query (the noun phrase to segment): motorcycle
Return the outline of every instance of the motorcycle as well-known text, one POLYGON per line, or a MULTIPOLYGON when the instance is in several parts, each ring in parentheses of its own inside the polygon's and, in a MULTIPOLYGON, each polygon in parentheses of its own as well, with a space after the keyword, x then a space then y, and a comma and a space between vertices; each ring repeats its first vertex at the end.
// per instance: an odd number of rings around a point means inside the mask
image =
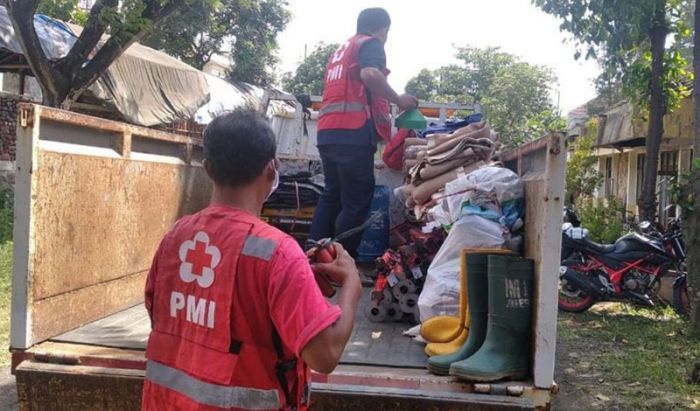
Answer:
POLYGON ((645 306, 654 306, 652 296, 656 294, 662 277, 673 268, 679 273, 684 273, 677 277, 674 283, 674 307, 678 312, 687 309, 687 290, 684 271, 685 247, 679 219, 670 224, 665 233, 646 222, 639 224, 639 231, 630 233, 621 237, 613 244, 599 244, 589 239, 586 228, 575 227, 569 222, 563 224, 562 259, 560 270, 559 308, 564 311, 580 313, 587 310, 597 301, 632 301, 645 306))

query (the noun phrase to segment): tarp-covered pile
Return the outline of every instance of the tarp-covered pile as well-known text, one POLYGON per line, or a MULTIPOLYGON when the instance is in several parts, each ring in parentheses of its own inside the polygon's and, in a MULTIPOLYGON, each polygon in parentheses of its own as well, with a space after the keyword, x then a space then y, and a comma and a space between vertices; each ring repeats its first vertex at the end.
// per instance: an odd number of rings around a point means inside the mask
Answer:
MULTIPOLYGON (((191 118, 195 113, 209 98, 209 88, 202 72, 166 54, 136 43, 125 51, 89 89, 88 93, 114 107, 129 122, 140 125, 147 126, 166 124, 179 120, 191 118)), ((49 59, 56 60, 66 56, 82 31, 82 27, 67 24, 55 19, 41 15, 35 15, 34 24, 43 49, 49 59)), ((5 8, 0 6, 0 49, 8 53, 22 55, 22 50, 16 37, 12 24, 5 8)), ((104 38, 100 45, 104 44, 104 38)))

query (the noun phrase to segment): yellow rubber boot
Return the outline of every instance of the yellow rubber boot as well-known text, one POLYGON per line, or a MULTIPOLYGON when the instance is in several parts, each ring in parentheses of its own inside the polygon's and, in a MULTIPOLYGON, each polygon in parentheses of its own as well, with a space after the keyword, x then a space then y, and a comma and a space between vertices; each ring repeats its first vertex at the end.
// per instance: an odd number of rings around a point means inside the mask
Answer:
POLYGON ((490 254, 511 254, 511 250, 496 248, 486 248, 482 249, 463 249, 461 253, 460 274, 460 294, 459 317, 447 316, 442 316, 434 317, 428 320, 421 325, 421 335, 425 340, 429 342, 425 349, 426 354, 430 356, 437 355, 447 355, 457 351, 466 341, 468 334, 468 327, 469 323, 467 294, 467 283, 466 256, 473 253, 490 254))
POLYGON ((431 343, 427 344, 424 350, 428 356, 443 355, 448 355, 453 353, 457 351, 466 341, 468 337, 468 330, 462 327, 462 332, 458 336, 458 337, 451 341, 442 343, 431 343))
POLYGON ((463 329, 462 324, 462 320, 460 317, 446 316, 439 316, 428 319, 426 322, 422 323, 420 331, 423 338, 431 343, 445 343, 453 340, 457 338, 463 329))

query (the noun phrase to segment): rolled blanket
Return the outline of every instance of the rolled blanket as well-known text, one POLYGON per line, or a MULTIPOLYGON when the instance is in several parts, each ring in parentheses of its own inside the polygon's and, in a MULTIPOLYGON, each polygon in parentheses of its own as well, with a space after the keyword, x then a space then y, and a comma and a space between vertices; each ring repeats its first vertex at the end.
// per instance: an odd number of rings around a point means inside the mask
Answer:
POLYGON ((424 146, 428 144, 427 140, 423 138, 409 137, 405 139, 404 143, 404 147, 407 148, 411 146, 424 146))
POLYGON ((487 122, 479 122, 477 123, 473 123, 461 128, 456 130, 450 134, 437 134, 431 135, 427 137, 428 143, 428 148, 433 148, 450 140, 456 138, 460 137, 483 128, 486 126, 487 122))
POLYGON ((429 164, 437 164, 462 156, 466 151, 471 149, 480 159, 486 160, 490 158, 494 149, 494 144, 489 138, 484 138, 480 139, 464 139, 459 141, 458 144, 451 148, 450 150, 434 154, 430 154, 427 160, 429 164))
MULTIPOLYGON (((461 166, 465 166, 476 162, 480 159, 474 154, 468 156, 457 158, 435 165, 428 164, 420 170, 419 175, 421 180, 424 181, 434 178, 450 170, 455 169, 461 166)), ((464 153, 471 152, 470 148, 464 153)))
POLYGON ((420 151, 425 151, 424 146, 420 146, 414 145, 415 146, 410 146, 405 149, 404 154, 404 159, 417 159, 417 156, 420 151))
POLYGON ((448 140, 441 144, 433 148, 428 149, 428 155, 432 156, 437 154, 442 153, 451 149, 457 145, 462 141, 466 139, 485 139, 492 143, 492 141, 488 138, 490 135, 490 127, 484 127, 477 130, 471 131, 467 133, 448 140))
POLYGON ((432 179, 425 181, 419 186, 414 189, 412 193, 412 197, 415 203, 419 205, 429 201, 432 195, 440 189, 444 187, 445 184, 457 178, 460 174, 464 173, 464 169, 460 166, 459 168, 449 171, 432 179))

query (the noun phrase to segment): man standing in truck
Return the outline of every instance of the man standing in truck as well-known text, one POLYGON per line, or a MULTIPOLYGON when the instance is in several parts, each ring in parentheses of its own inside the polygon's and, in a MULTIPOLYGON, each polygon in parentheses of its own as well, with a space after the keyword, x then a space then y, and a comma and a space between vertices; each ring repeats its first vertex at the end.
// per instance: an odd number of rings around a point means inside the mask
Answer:
MULTIPOLYGON (((417 100, 414 96, 397 94, 386 81, 389 71, 386 67, 386 57, 384 49, 391 23, 389 14, 383 8, 367 8, 359 14, 356 34, 336 50, 329 58, 324 81, 323 100, 319 116, 317 140, 325 179, 325 187, 315 211, 309 238, 316 240, 330 237, 362 224, 368 215, 374 191, 374 156, 378 138, 389 141, 391 129, 389 101, 403 110, 417 107, 417 100)), ((341 241, 349 253, 355 258, 362 232, 341 241)))
POLYGON ((143 409, 305 409, 309 407, 310 368, 327 374, 334 369, 351 334, 361 289, 358 271, 351 257, 338 243, 334 245, 337 258, 333 263, 311 266, 295 239, 258 219, 263 203, 278 183, 275 138, 265 119, 256 113, 239 111, 218 117, 204 131, 204 167, 213 184, 213 196, 209 206, 196 214, 182 218, 164 237, 155 255, 146 285, 146 307, 153 323, 146 351, 147 367, 143 396, 143 409), (320 270, 341 285, 336 306, 324 299, 315 281, 312 270, 320 270))

